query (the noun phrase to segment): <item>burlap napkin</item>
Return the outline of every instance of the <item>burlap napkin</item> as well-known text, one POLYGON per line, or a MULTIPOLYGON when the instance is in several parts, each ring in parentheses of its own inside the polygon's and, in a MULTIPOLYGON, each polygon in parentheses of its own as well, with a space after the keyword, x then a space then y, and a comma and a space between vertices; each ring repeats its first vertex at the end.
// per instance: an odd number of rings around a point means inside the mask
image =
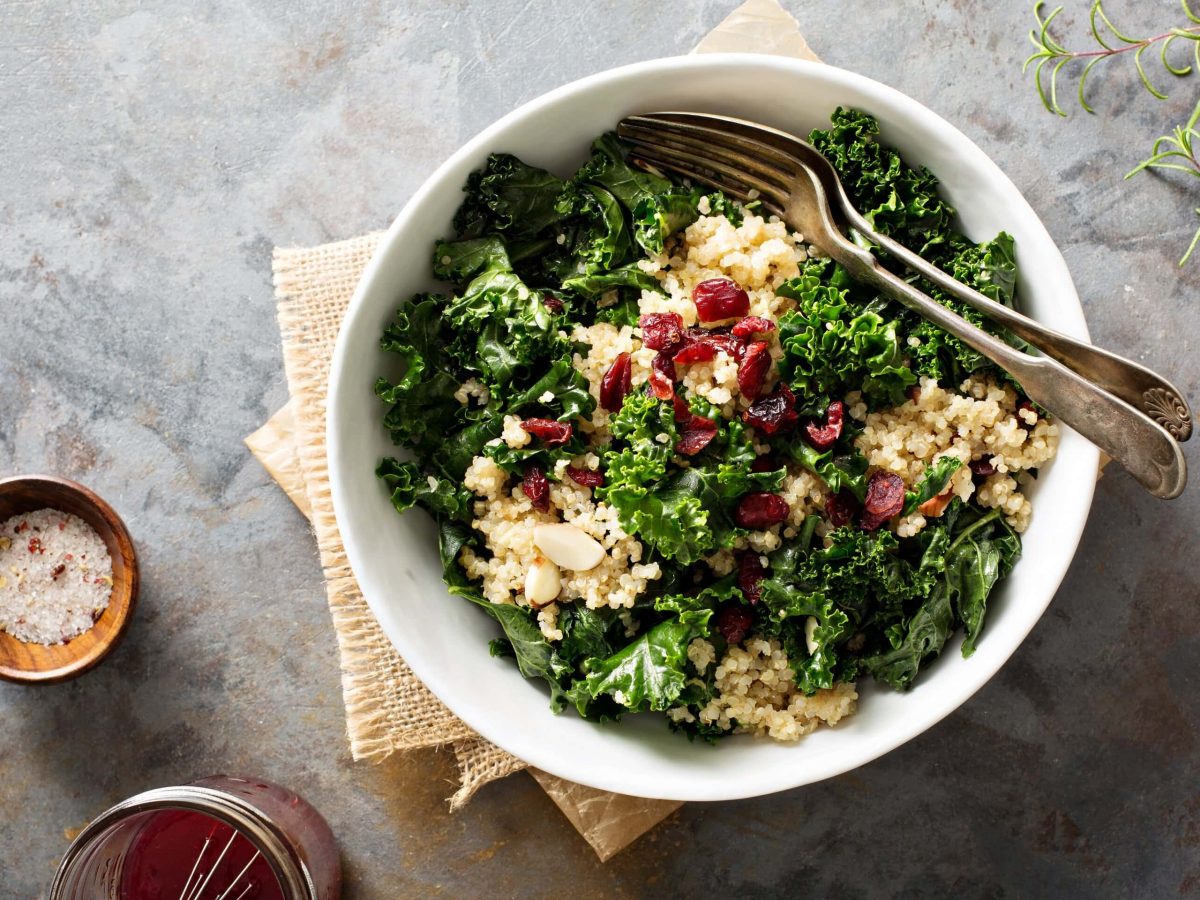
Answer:
MULTIPOLYGON (((526 764, 476 735, 425 688, 393 648, 369 610, 349 567, 334 516, 325 453, 325 406, 328 374, 337 333, 350 298, 383 232, 312 248, 276 248, 273 260, 274 280, 290 401, 245 443, 313 524, 324 572, 326 591, 340 650, 343 692, 352 756, 357 760, 379 760, 398 750, 451 745, 461 774, 461 785, 451 799, 451 809, 461 808, 482 785, 525 768, 526 764)), ((680 806, 677 802, 648 800, 598 791, 531 769, 531 773, 603 861, 611 857, 680 806)), ((747 0, 700 42, 693 52, 760 52, 815 60, 794 19, 773 0, 747 0)))

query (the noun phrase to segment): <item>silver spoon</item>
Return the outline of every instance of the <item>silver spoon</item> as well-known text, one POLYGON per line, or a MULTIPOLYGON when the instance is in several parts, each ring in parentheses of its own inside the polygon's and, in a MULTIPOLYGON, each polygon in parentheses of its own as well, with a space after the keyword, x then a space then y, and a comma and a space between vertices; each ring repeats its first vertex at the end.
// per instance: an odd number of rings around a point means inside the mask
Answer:
MULTIPOLYGON (((1030 356, 970 323, 881 265, 870 252, 843 233, 834 218, 823 180, 804 160, 743 133, 731 134, 720 128, 671 120, 680 113, 626 118, 618 126, 618 135, 634 145, 633 160, 712 186, 741 201, 756 200, 845 268, 851 276, 901 302, 1009 372, 1032 399, 1120 463, 1147 491, 1164 498, 1178 497, 1186 483, 1186 464, 1178 443, 1164 427, 1120 397, 1049 356, 1030 356)), ((1155 384, 1170 389, 1182 405, 1190 424, 1190 411, 1170 384, 1161 379, 1155 384)), ((979 301, 1012 312, 978 294, 979 301)), ((1040 326, 1026 332, 1036 336, 1040 326)))

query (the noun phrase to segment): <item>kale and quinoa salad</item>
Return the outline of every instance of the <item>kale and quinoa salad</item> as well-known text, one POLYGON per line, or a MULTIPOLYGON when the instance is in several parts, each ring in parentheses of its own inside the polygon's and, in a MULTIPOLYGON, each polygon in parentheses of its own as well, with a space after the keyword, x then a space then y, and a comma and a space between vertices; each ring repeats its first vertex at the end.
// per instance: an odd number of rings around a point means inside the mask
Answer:
MULTIPOLYGON (((632 168, 613 134, 596 139, 589 161, 565 179, 502 153, 470 177, 453 224, 458 236, 435 244, 432 274, 453 288, 419 295, 400 308, 381 342, 398 360, 399 380, 377 382, 391 437, 412 459, 384 459, 377 470, 399 512, 419 505, 436 520, 448 589, 490 613, 503 631, 489 649, 549 685, 552 708, 602 720, 645 710, 663 714, 673 729, 710 740, 739 731, 790 741, 854 712, 860 677, 905 690, 959 629, 967 656, 981 638, 989 595, 1016 561, 1032 509, 1016 477, 1052 459, 1059 432, 1001 371, 950 335, 856 281, 775 218, 715 193, 632 168)), ((873 225, 996 301, 1013 305, 1017 273, 1012 239, 1006 233, 980 245, 958 233, 932 173, 910 167, 877 139, 877 122, 862 112, 838 109, 829 128, 811 135, 873 225)), ((982 327, 994 327, 924 282, 922 288, 982 327)))

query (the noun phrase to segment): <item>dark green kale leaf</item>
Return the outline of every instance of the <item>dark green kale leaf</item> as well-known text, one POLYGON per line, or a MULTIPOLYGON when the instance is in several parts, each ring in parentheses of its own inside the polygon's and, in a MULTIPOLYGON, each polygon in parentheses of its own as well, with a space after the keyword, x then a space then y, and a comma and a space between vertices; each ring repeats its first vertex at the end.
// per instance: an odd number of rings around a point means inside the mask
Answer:
POLYGON ((759 633, 780 639, 796 677, 795 684, 807 694, 832 687, 839 674, 839 659, 838 646, 851 635, 850 618, 833 600, 820 590, 804 591, 773 578, 763 581, 759 621, 759 633), (812 616, 817 622, 810 636, 815 646, 811 653, 808 648, 807 619, 812 616))
POLYGON ((907 492, 902 514, 909 515, 924 503, 942 494, 953 475, 961 468, 962 462, 956 457, 945 456, 939 459, 928 467, 913 490, 907 492))
POLYGON ((1009 572, 1020 552, 1019 538, 1003 520, 998 509, 984 513, 956 499, 936 525, 928 526, 921 535, 930 543, 921 564, 934 581, 930 591, 913 615, 890 635, 892 646, 867 657, 863 664, 873 676, 899 690, 909 688, 925 661, 938 655, 956 628, 962 624, 966 632, 962 650, 964 657, 971 654, 982 628, 988 596, 998 580, 1009 572))
POLYGON ((587 715, 591 702, 605 694, 630 711, 651 710, 663 711, 676 705, 687 680, 687 646, 706 626, 710 613, 705 610, 682 613, 681 617, 661 622, 607 658, 587 660, 587 676, 573 685, 569 691, 570 698, 582 714, 587 715))
POLYGON ((899 241, 926 258, 935 258, 951 229, 955 211, 937 193, 937 178, 926 168, 915 169, 906 165, 896 151, 878 142, 879 127, 875 118, 863 112, 839 107, 833 114, 831 129, 812 131, 809 141, 833 164, 852 201, 876 230, 899 241))
POLYGON ((850 299, 850 289, 838 286, 845 274, 838 268, 827 282, 812 270, 782 285, 776 293, 796 301, 797 306, 779 319, 779 336, 784 355, 779 364, 780 374, 808 407, 816 405, 823 409, 830 399, 842 397, 848 390, 859 389, 872 406, 887 406, 902 403, 906 389, 916 382, 916 376, 906 364, 896 320, 885 319, 875 308, 858 304, 850 299))
POLYGON ((626 209, 633 210, 643 199, 672 190, 673 185, 669 180, 645 171, 633 168, 626 162, 626 151, 614 132, 606 132, 592 143, 592 156, 576 174, 574 180, 599 184, 614 195, 626 209))
POLYGON ((557 207, 557 201, 567 183, 544 170, 527 165, 511 154, 490 155, 484 168, 471 174, 464 189, 467 196, 455 215, 454 227, 461 238, 475 238, 498 232, 508 240, 533 237, 563 218, 557 207))
POLYGON ((563 289, 575 292, 586 297, 595 297, 613 289, 630 288, 639 291, 646 290, 662 293, 662 288, 656 279, 644 271, 635 263, 629 263, 605 272, 589 273, 565 278, 562 283, 563 289))
POLYGON ((673 406, 641 391, 626 397, 622 408, 610 425, 614 440, 602 459, 607 482, 596 494, 616 508, 622 527, 667 558, 686 566, 718 548, 730 546, 742 532, 732 519, 737 500, 747 492, 777 490, 785 470, 755 473, 748 469, 753 453, 749 431, 740 420, 720 421, 718 435, 711 447, 684 468, 671 462, 678 435, 673 406))
POLYGON ((433 256, 433 273, 436 278, 457 284, 465 283, 488 270, 503 272, 513 271, 506 247, 502 239, 493 235, 485 237, 456 241, 436 241, 433 256))
POLYGON ((417 462, 400 462, 393 457, 382 460, 375 473, 382 479, 390 490, 392 504, 398 512, 402 512, 418 504, 436 519, 445 518, 469 523, 472 518, 473 495, 459 481, 425 473, 417 462))
POLYGON ((459 386, 459 379, 452 374, 456 368, 446 349, 446 339, 440 312, 444 298, 434 295, 419 295, 398 311, 394 320, 385 330, 381 342, 382 350, 400 355, 405 369, 399 381, 392 383, 384 378, 378 379, 375 388, 377 396, 390 407, 383 420, 394 442, 413 450, 422 457, 435 452, 446 434, 460 427, 461 406, 453 397, 459 386))

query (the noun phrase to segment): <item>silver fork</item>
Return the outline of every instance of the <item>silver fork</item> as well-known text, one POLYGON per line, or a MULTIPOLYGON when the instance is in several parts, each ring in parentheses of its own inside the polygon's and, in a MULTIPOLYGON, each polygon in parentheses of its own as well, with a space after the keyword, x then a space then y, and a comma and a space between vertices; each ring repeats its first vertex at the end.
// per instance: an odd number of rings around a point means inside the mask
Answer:
POLYGON ((1132 397, 1140 406, 1147 390, 1161 391, 1161 417, 1173 422, 1182 440, 1191 433, 1191 414, 1185 401, 1169 382, 1138 365, 1053 332, 964 286, 891 240, 876 241, 914 269, 1001 322, 1048 356, 1030 356, 970 323, 881 265, 871 252, 846 235, 834 217, 826 184, 834 185, 845 220, 873 241, 880 238, 850 204, 828 162, 824 177, 778 137, 799 140, 766 128, 768 139, 763 140, 758 125, 724 118, 681 113, 626 117, 618 126, 618 135, 632 144, 634 162, 679 174, 722 191, 741 201, 758 200, 767 212, 776 215, 860 280, 911 308, 1009 372, 1032 399, 1123 465, 1138 482, 1159 498, 1178 497, 1186 483, 1186 463, 1176 438, 1161 424, 1122 397, 1132 397), (1074 366, 1070 368, 1054 356, 1066 356, 1074 366), (1082 347, 1083 363, 1073 354, 1082 347), (1098 366, 1104 378, 1091 374, 1098 366))

